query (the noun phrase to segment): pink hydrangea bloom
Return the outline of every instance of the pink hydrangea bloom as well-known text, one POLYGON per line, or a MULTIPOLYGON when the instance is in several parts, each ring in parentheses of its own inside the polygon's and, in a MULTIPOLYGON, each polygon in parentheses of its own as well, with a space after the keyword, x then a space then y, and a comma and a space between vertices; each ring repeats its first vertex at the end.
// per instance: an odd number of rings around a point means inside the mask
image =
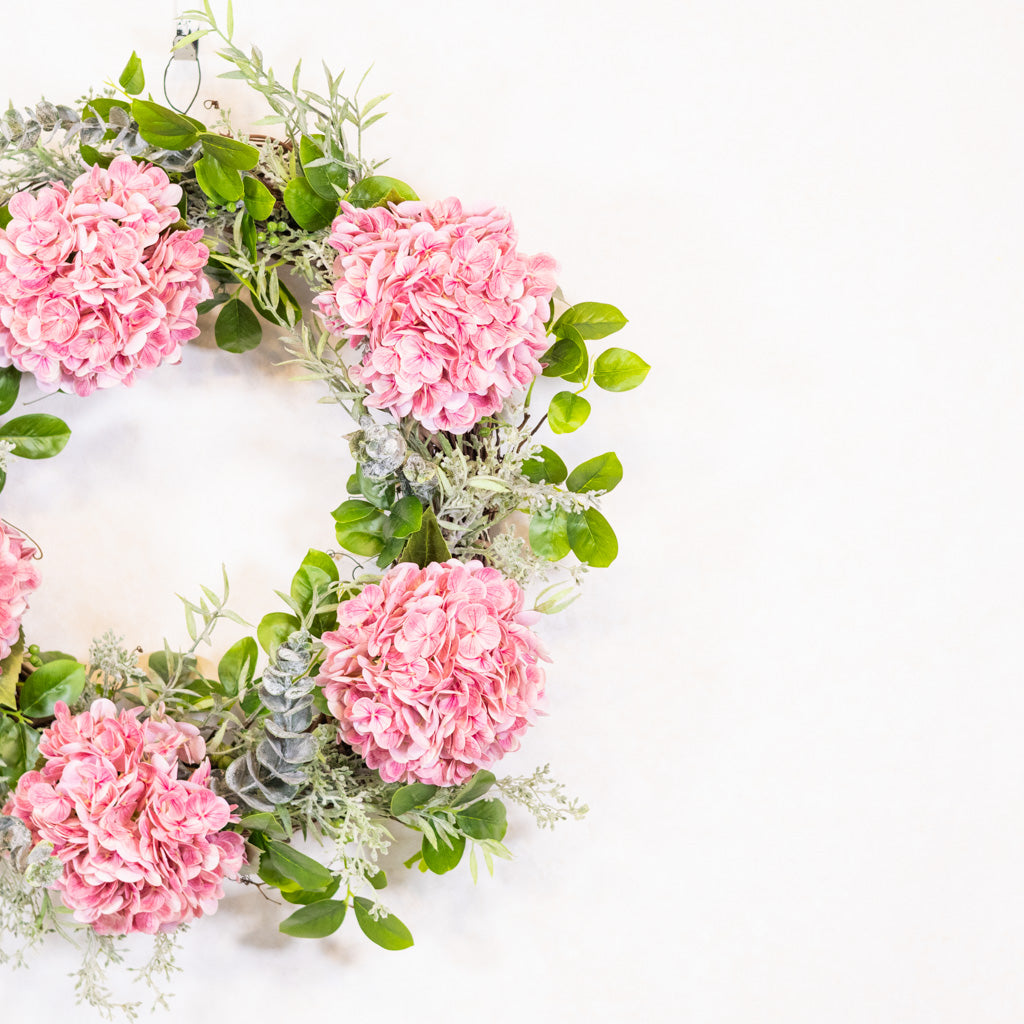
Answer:
POLYGON ((27 594, 39 586, 40 576, 33 562, 38 553, 36 548, 14 528, 0 521, 0 660, 7 657, 18 638, 21 621, 27 607, 27 594))
POLYGON ((491 206, 465 212, 457 198, 434 203, 405 202, 392 207, 363 210, 342 202, 342 214, 334 221, 328 241, 338 252, 333 269, 337 278, 334 288, 314 299, 329 330, 349 336, 353 345, 362 348, 361 364, 350 369, 352 379, 370 390, 367 406, 390 409, 397 416, 411 415, 432 431, 465 432, 483 417, 497 412, 513 390, 525 388, 542 371, 537 357, 548 348, 544 327, 549 311, 557 266, 549 255, 526 256, 516 251, 517 236, 508 212, 491 206))
POLYGON ((0 234, 0 363, 33 373, 44 392, 62 389, 86 396, 97 388, 133 383, 137 371, 180 360, 180 346, 198 334, 196 305, 212 294, 203 270, 210 254, 201 242, 202 230, 168 231, 179 218, 180 190, 159 167, 137 164, 127 156, 118 156, 107 169, 95 166, 67 187, 59 182, 35 192, 16 193, 8 203, 12 220, 0 234))
POLYGON ((49 841, 64 867, 56 885, 77 920, 91 925, 98 934, 166 931, 216 910, 224 878, 236 876, 245 859, 242 836, 222 829, 235 818, 228 803, 209 788, 210 766, 207 760, 187 778, 178 778, 179 757, 206 753, 195 728, 160 715, 139 723, 140 708, 118 711, 109 700, 95 700, 88 711, 72 716, 64 702, 56 704, 56 720, 43 734, 38 751, 47 761, 41 770, 23 774, 3 811, 26 822, 35 841, 49 841))
POLYGON ((351 745, 387 782, 414 781, 447 786, 458 785, 518 747, 521 735, 536 718, 544 694, 545 676, 537 660, 549 660, 529 625, 537 614, 523 611, 523 593, 515 582, 475 560, 464 564, 453 560, 421 568, 409 563, 394 565, 378 584, 367 585, 357 597, 339 604, 339 628, 322 636, 328 654, 317 679, 339 724, 339 740, 351 745))

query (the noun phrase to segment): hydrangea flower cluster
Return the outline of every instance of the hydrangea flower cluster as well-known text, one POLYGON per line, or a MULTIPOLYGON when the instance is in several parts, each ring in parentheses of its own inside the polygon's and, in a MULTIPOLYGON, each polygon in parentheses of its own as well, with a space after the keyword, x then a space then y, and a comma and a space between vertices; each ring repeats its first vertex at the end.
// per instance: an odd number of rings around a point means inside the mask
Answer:
POLYGON ((370 389, 367 406, 390 409, 397 417, 412 415, 430 431, 465 432, 482 418, 497 412, 513 390, 525 388, 542 371, 537 357, 548 348, 544 327, 555 285, 556 262, 548 255, 525 256, 517 251, 517 235, 506 210, 488 207, 466 212, 456 198, 435 203, 407 202, 388 208, 357 209, 345 202, 327 240, 339 253, 333 265, 337 280, 332 290, 319 295, 315 301, 329 330, 349 336, 354 347, 364 346, 361 364, 350 369, 352 379, 370 389))
POLYGON ((369 766, 389 782, 414 781, 445 786, 458 785, 518 747, 521 734, 535 721, 544 694, 545 676, 537 660, 549 660, 529 626, 538 616, 523 610, 523 593, 516 583, 478 561, 450 561, 421 568, 406 562, 394 566, 356 597, 338 605, 339 629, 323 634, 327 655, 317 681, 323 688, 331 712, 339 720, 339 739, 358 750, 369 766))
POLYGON ((0 521, 0 660, 6 659, 18 639, 21 620, 27 608, 27 595, 40 584, 40 576, 33 562, 38 553, 37 549, 14 528, 0 521))
POLYGON ((73 717, 65 703, 56 703, 56 721, 43 734, 38 751, 47 760, 41 772, 31 770, 21 777, 3 812, 25 821, 35 842, 50 842, 64 869, 56 884, 76 920, 90 924, 98 934, 156 933, 214 912, 223 893, 222 879, 237 875, 245 859, 242 836, 222 829, 233 820, 229 804, 209 788, 210 764, 206 761, 186 779, 178 778, 179 760, 197 761, 205 755, 205 745, 196 728, 159 715, 140 723, 137 708, 117 712, 112 702, 100 698, 86 711, 73 717))
POLYGON ((180 345, 198 335, 196 305, 213 294, 202 270, 210 254, 201 242, 202 230, 168 231, 181 216, 177 207, 183 191, 158 167, 137 164, 128 156, 117 156, 107 169, 96 165, 68 186, 56 182, 36 193, 20 191, 9 202, 10 223, 0 233, 0 362, 33 374, 44 391, 67 390, 85 396, 100 388, 133 383, 137 371, 180 360, 180 345))

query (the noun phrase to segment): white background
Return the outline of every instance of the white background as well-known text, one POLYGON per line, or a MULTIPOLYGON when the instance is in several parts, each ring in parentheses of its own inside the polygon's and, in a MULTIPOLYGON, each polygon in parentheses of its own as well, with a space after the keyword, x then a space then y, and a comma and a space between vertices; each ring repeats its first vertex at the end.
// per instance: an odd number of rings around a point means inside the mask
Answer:
MULTIPOLYGON (((314 82, 320 56, 393 96, 368 145, 425 196, 499 200, 513 211, 525 250, 555 253, 568 297, 616 302, 632 319, 620 340, 654 365, 648 384, 630 395, 597 395, 591 423, 560 447, 577 460, 615 446, 627 476, 605 506, 623 541, 619 562, 594 576, 582 601, 543 629, 552 652, 550 716, 508 763, 518 771, 545 762, 593 807, 588 821, 541 834, 519 813, 509 835, 517 859, 474 889, 464 869, 439 879, 392 870, 391 904, 417 936, 414 950, 384 954, 350 927, 320 945, 278 937, 279 911, 244 891, 188 933, 174 1014, 199 1023, 227 1014, 268 1021, 325 1011, 332 1019, 758 1022, 1018 1022, 1024 1018, 1024 713, 1020 645, 1024 566, 1022 249, 1021 8, 1016 2, 828 2, 412 2, 329 4, 239 2, 236 37, 257 43, 282 74, 303 54, 314 82)), ((175 592, 194 594, 227 564, 243 615, 261 616, 308 546, 332 545, 330 517, 349 471, 343 416, 263 354, 234 358, 203 343, 129 391, 39 404, 70 419, 75 437, 59 460, 12 470, 2 511, 44 545, 43 580, 27 624, 33 637, 77 651, 110 625, 146 648, 184 635, 175 592)), ((134 47, 156 82, 170 32, 174 4, 95 0, 6 11, 2 92, 22 103, 71 97, 117 73, 134 47)), ((94 1020, 70 1004, 70 955, 54 945, 30 973, 2 975, 4 1019, 94 1020)), ((264 113, 212 78, 217 63, 203 46, 210 95, 230 96, 240 121, 264 113)))

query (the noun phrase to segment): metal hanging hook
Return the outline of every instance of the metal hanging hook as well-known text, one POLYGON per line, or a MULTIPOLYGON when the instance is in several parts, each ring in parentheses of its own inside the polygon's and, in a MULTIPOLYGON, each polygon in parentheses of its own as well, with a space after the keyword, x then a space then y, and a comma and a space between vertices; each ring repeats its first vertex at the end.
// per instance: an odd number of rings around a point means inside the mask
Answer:
POLYGON ((172 52, 163 72, 163 92, 168 105, 177 112, 186 116, 194 104, 198 96, 202 81, 202 69, 198 54, 199 40, 195 39, 175 49, 180 40, 187 38, 196 28, 185 19, 177 19, 175 33, 172 43, 172 52), (195 89, 187 105, 182 109, 175 105, 168 93, 168 75, 172 66, 178 64, 195 64, 196 80, 195 89))

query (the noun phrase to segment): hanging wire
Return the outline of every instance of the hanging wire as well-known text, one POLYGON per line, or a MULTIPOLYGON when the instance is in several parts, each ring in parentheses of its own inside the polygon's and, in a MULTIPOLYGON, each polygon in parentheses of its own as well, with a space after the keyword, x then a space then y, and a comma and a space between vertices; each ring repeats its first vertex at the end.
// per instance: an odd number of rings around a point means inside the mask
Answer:
POLYGON ((32 557, 33 560, 40 560, 43 556, 42 546, 24 530, 9 521, 5 519, 0 519, 0 521, 27 539, 35 548, 36 552, 32 557))
MULTIPOLYGON (((197 99, 202 84, 202 68, 198 56, 199 40, 197 39, 179 49, 173 49, 163 72, 163 92, 168 105, 179 114, 187 115, 197 99), (195 64, 196 72, 196 82, 195 89, 187 105, 182 109, 175 105, 168 93, 168 75, 172 65, 182 62, 195 64)), ((178 20, 172 46, 192 32, 194 28, 188 21, 178 20)))

